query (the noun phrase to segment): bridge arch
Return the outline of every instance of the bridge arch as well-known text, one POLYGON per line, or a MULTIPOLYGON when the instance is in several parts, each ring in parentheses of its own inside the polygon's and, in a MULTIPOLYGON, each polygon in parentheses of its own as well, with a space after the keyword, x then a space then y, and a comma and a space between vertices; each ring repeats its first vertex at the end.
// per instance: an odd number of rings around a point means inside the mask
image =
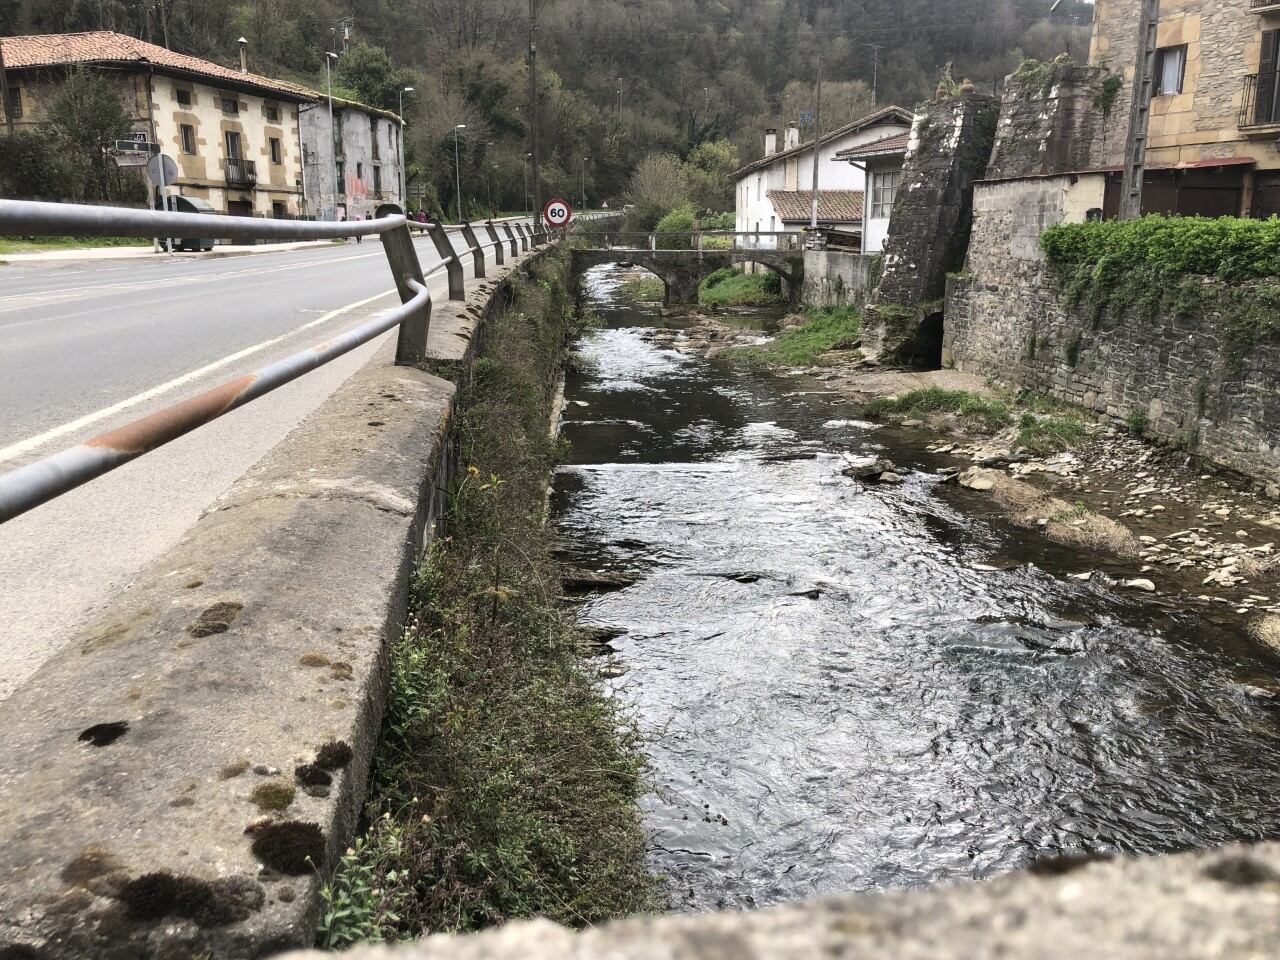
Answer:
POLYGON ((803 255, 797 251, 739 250, 708 251, 688 250, 648 250, 629 248, 579 248, 572 251, 572 272, 575 279, 588 270, 601 265, 632 264, 658 276, 665 283, 666 295, 664 303, 668 308, 697 305, 702 281, 716 271, 727 267, 750 262, 760 264, 780 276, 792 297, 798 293, 803 277, 803 255))

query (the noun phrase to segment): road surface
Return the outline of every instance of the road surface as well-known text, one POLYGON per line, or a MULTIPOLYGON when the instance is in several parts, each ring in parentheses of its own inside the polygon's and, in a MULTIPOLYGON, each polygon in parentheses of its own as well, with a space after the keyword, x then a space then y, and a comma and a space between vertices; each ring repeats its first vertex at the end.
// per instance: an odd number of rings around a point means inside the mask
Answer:
MULTIPOLYGON (((370 240, 222 259, 167 259, 0 266, 0 470, 5 472, 319 342, 398 302, 380 241, 370 240)), ((384 340, 379 339, 194 433, 0 527, 0 701, 53 655, 148 563, 180 539, 202 511, 370 358, 384 340)), ((415 242, 425 272, 440 263, 430 239, 415 242)), ((448 297, 443 272, 429 284, 438 303, 448 297)), ((472 275, 470 256, 463 258, 467 277, 472 275)))

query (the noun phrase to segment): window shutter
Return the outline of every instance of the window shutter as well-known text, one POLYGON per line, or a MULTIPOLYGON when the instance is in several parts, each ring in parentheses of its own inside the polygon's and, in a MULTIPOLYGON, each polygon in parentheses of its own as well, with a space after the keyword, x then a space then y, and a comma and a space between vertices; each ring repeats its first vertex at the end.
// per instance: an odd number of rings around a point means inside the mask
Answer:
POLYGON ((1254 119, 1256 123, 1269 123, 1277 120, 1277 70, 1280 65, 1280 29, 1263 32, 1262 45, 1256 91, 1255 114, 1254 119))

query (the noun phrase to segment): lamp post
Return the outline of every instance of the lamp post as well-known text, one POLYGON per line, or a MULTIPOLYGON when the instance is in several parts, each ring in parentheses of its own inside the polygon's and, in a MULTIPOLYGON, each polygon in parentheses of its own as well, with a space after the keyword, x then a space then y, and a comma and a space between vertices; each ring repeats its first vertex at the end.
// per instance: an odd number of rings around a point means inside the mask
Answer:
POLYGON ((527 152, 524 157, 523 171, 524 173, 524 204, 526 217, 531 216, 529 204, 529 165, 532 154, 527 152))
POLYGON ((333 211, 332 218, 337 219, 337 199, 339 195, 340 177, 338 166, 338 158, 339 146, 335 124, 332 84, 332 63, 338 59, 337 54, 333 52, 326 52, 325 57, 326 77, 328 97, 328 107, 330 123, 330 136, 333 156, 334 190, 333 211))
POLYGON ((586 166, 589 158, 584 157, 582 161, 582 178, 581 211, 585 212, 587 207, 586 188, 586 166))
POLYGON ((404 94, 414 92, 414 87, 406 86, 399 93, 399 114, 401 125, 400 136, 397 144, 400 164, 400 202, 403 210, 407 215, 407 176, 404 145, 403 146, 405 124, 404 115, 404 94))
POLYGON ((456 180, 455 185, 457 197, 458 223, 463 223, 462 204, 462 198, 460 182, 460 163, 459 144, 460 132, 466 129, 466 124, 457 124, 455 128, 455 176, 456 180))

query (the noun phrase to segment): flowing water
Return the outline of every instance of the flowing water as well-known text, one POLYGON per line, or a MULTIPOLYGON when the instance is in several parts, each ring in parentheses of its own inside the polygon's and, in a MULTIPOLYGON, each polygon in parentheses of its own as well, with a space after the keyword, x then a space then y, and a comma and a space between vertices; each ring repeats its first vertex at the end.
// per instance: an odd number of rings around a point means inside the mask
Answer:
POLYGON ((566 556, 581 566, 639 574, 636 585, 589 601, 583 620, 621 633, 610 645, 625 672, 609 681, 646 733, 655 791, 643 802, 655 870, 669 878, 672 901, 690 908, 759 906, 818 894, 988 876, 1052 856, 1081 852, 1159 852, 1232 840, 1280 837, 1280 662, 1230 627, 1167 604, 1064 576, 1103 563, 1037 542, 981 513, 980 496, 942 485, 919 441, 878 429, 814 384, 737 372, 720 362, 675 353, 652 338, 664 321, 657 311, 627 301, 618 268, 601 268, 583 278, 584 299, 606 322, 579 346, 590 363, 569 380, 564 428, 574 454, 556 478, 556 514, 566 556), (849 457, 886 456, 914 469, 900 488, 864 488, 840 475, 849 457))

